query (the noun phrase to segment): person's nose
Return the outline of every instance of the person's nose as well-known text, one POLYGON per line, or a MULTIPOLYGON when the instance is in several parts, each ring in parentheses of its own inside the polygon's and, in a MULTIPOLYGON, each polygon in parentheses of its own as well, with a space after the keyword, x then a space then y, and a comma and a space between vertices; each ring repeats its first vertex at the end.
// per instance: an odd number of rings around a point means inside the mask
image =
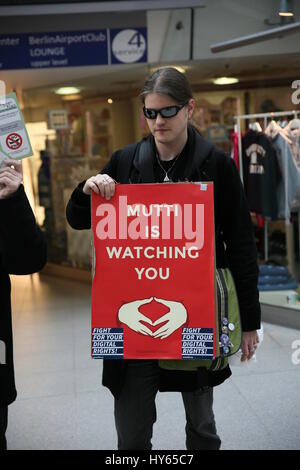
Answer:
POLYGON ((156 119, 156 124, 160 126, 164 124, 165 123, 165 119, 159 114, 161 113, 158 113, 156 119))

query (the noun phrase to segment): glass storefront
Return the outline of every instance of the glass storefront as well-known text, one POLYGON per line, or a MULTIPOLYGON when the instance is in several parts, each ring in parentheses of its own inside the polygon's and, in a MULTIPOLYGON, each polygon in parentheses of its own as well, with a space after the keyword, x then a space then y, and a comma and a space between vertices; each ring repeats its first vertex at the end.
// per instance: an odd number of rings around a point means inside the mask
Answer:
MULTIPOLYGON (((23 92, 24 114, 35 153, 26 169, 29 174, 27 185, 31 185, 37 217, 47 236, 49 247, 49 261, 54 264, 89 271, 91 266, 91 237, 87 231, 73 231, 66 222, 65 213, 66 204, 74 187, 81 181, 100 171, 108 160, 113 151, 139 139, 148 133, 138 97, 139 90, 135 89, 125 98, 108 98, 98 97, 85 99, 71 95, 68 100, 54 98, 53 89, 43 90, 43 100, 36 99, 34 107, 31 105, 33 91, 23 92)), ((268 112, 289 111, 291 90, 287 87, 262 89, 233 89, 209 91, 199 91, 199 84, 194 82, 196 107, 192 122, 204 136, 236 159, 237 167, 239 163, 237 140, 237 115, 243 115, 247 112, 259 113, 268 112)), ((297 266, 299 262, 299 247, 298 212, 293 210, 291 214, 292 227, 286 228, 286 220, 269 220, 253 212, 252 216, 260 264, 270 263, 289 267, 290 274, 297 277, 297 266), (290 241, 287 250, 287 236, 290 241)), ((246 132, 253 119, 242 121, 242 134, 246 132)), ((264 128, 264 118, 259 121, 264 128)), ((270 122, 269 117, 265 124, 270 122)))
POLYGON ((38 122, 30 121, 27 117, 31 112, 30 108, 26 106, 26 96, 24 114, 34 150, 34 154, 25 169, 27 183, 33 196, 36 216, 47 237, 49 249, 49 262, 58 265, 67 266, 84 270, 89 270, 91 265, 91 246, 90 233, 73 231, 66 222, 65 208, 72 191, 79 182, 98 172, 108 160, 113 150, 112 119, 112 110, 110 105, 97 101, 92 104, 84 103, 80 101, 70 101, 62 107, 53 109, 46 107, 38 108, 38 122), (50 122, 53 111, 57 122, 50 122), (58 121, 64 119, 63 123, 58 121))

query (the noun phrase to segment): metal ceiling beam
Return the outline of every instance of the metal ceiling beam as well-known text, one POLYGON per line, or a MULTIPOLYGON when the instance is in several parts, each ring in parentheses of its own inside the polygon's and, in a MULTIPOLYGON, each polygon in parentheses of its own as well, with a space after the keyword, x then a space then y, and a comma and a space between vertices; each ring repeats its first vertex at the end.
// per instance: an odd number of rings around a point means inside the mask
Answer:
POLYGON ((292 24, 271 29, 272 30, 264 31, 260 32, 230 40, 210 45, 211 52, 216 53, 253 44, 276 38, 281 38, 290 34, 297 33, 300 29, 300 21, 292 24))

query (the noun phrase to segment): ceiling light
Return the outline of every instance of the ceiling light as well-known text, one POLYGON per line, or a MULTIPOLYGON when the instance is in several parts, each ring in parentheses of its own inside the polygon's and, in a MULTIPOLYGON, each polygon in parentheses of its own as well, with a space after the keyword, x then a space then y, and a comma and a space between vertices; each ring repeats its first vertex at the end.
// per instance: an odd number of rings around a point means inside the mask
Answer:
POLYGON ((234 84, 239 82, 239 79, 238 79, 234 77, 220 77, 218 78, 213 80, 213 83, 216 85, 225 85, 234 84))
POLYGON ((281 16, 285 16, 290 17, 294 16, 293 5, 293 1, 291 0, 281 0, 278 14, 281 16))
POLYGON ((82 99, 81 95, 79 94, 70 94, 72 95, 68 95, 62 96, 62 99, 65 101, 74 101, 78 100, 77 101, 82 99))
POLYGON ((113 104, 113 99, 112 98, 108 98, 107 101, 108 104, 113 104))
POLYGON ((59 95, 67 95, 76 94, 80 92, 80 89, 76 87, 62 87, 55 90, 55 93, 59 95))

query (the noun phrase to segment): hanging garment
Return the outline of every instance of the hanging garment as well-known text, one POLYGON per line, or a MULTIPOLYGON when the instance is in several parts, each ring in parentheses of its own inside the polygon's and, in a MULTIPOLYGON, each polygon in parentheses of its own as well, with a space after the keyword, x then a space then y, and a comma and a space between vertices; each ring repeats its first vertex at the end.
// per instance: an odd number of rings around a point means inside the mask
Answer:
POLYGON ((250 210, 265 217, 276 219, 278 214, 278 209, 277 198, 273 196, 276 192, 281 176, 279 167, 275 151, 271 143, 266 135, 251 130, 242 138, 243 158, 243 170, 245 190, 249 205, 250 210))
POLYGON ((272 141, 272 144, 275 150, 282 176, 277 189, 278 211, 278 218, 285 218, 287 225, 289 222, 291 210, 295 203, 294 200, 296 198, 300 185, 300 171, 296 165, 289 142, 286 138, 283 137, 281 133, 278 133, 272 141))
POLYGON ((239 170, 239 157, 238 138, 238 134, 237 132, 233 132, 231 135, 232 151, 231 155, 232 157, 233 158, 238 170, 239 170))
POLYGON ((293 157, 296 165, 299 171, 300 171, 300 131, 298 130, 294 130, 288 129, 287 134, 288 137, 290 141, 290 144, 293 157))

